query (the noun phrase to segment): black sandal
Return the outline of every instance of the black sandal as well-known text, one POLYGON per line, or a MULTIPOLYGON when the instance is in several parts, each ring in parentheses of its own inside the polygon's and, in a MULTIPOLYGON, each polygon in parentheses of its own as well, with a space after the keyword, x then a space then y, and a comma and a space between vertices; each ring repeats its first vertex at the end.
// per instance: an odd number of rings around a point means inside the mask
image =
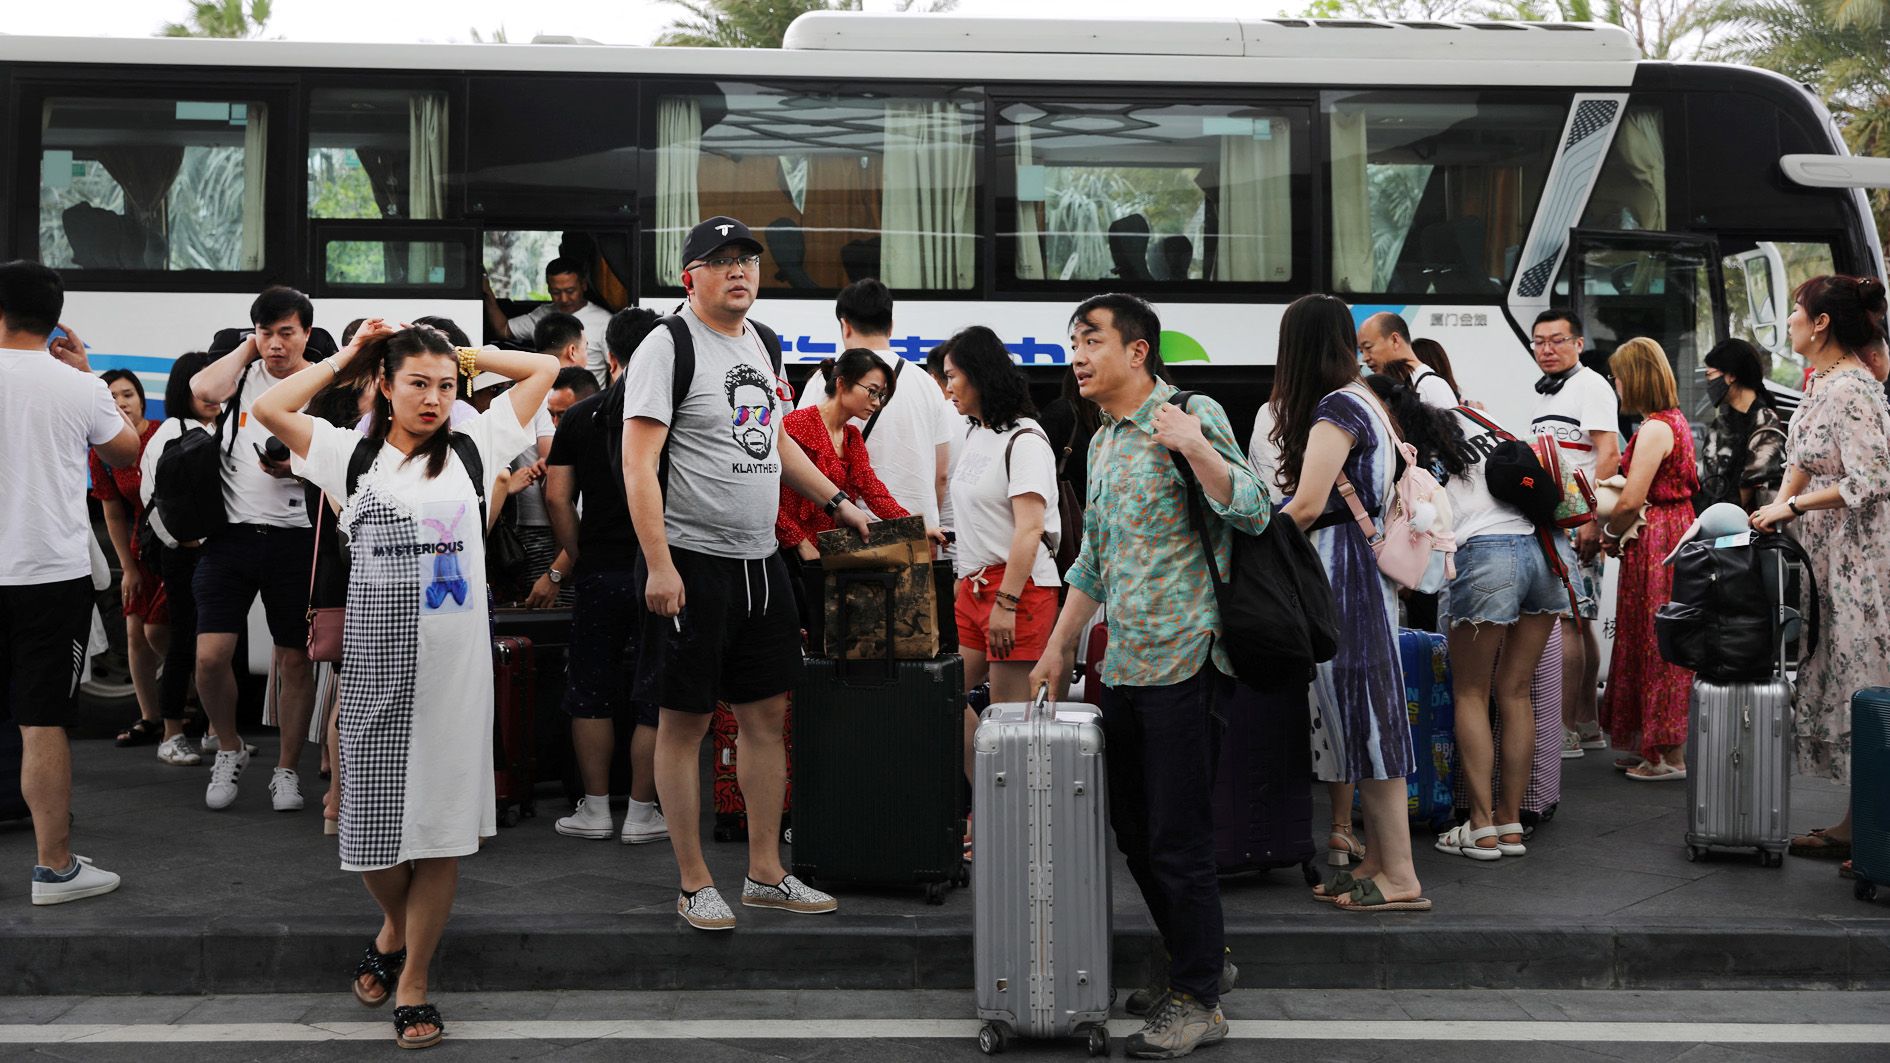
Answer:
POLYGON ((396 1031, 396 1044, 403 1049, 423 1049, 437 1044, 443 1039, 445 1027, 437 1007, 429 1002, 418 1005, 396 1006, 393 1021, 396 1031), (433 1033, 412 1039, 406 1036, 406 1030, 417 1025, 431 1025, 435 1028, 433 1033))
POLYGON ((156 722, 142 718, 119 733, 116 739, 116 745, 121 748, 141 746, 155 743, 161 740, 163 732, 162 722, 156 722))
POLYGON ((385 1004, 393 995, 406 960, 407 950, 403 948, 390 953, 379 953, 375 943, 371 942, 355 971, 352 987, 357 1001, 368 1007, 377 1008, 385 1004), (364 975, 371 975, 384 991, 377 997, 370 997, 364 992, 360 978, 364 975))

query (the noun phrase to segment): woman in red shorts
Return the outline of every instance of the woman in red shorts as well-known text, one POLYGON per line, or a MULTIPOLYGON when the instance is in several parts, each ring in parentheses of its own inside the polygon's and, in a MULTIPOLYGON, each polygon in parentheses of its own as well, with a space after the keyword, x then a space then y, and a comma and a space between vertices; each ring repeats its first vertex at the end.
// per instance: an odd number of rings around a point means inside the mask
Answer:
POLYGON ((988 328, 976 325, 953 336, 943 362, 950 398, 971 424, 950 481, 950 495, 956 523, 956 572, 960 580, 955 610, 968 690, 989 678, 992 703, 1028 700, 1028 676, 1044 651, 1058 611, 1060 581, 1045 524, 1046 515, 1058 512, 1057 476, 1052 445, 1036 420, 1026 381, 998 336, 988 328))
MULTIPOLYGON (((141 463, 135 462, 117 470, 109 469, 94 452, 89 455, 93 497, 101 503, 105 523, 121 569, 121 593, 126 631, 127 660, 141 716, 138 720, 117 735, 117 746, 126 747, 155 743, 165 738, 158 697, 158 669, 169 645, 168 617, 164 585, 154 569, 156 559, 142 560, 136 533, 145 511, 140 492, 141 463)), ((100 374, 117 404, 140 434, 141 450, 161 425, 145 418, 146 399, 142 381, 130 371, 117 369, 100 374)))

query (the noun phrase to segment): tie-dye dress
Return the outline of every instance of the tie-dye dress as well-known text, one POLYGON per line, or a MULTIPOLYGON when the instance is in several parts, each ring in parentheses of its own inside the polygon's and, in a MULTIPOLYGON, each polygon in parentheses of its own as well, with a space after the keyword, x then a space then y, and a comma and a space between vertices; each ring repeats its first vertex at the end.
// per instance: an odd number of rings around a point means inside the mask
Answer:
MULTIPOLYGON (((378 870, 411 860, 471 855, 497 828, 493 770, 493 688, 488 600, 478 498, 464 465, 450 452, 440 476, 428 478, 425 457, 411 462, 393 445, 384 445, 341 512, 340 527, 347 533, 351 560, 338 708, 341 777, 340 862, 344 871, 378 870)), ((472 439, 486 468, 488 497, 507 460, 531 442, 503 395, 489 411, 457 428, 472 439)), ((345 495, 347 464, 361 435, 317 421, 307 458, 294 462, 294 471, 336 498, 345 495)))
MULTIPOLYGON (((1325 513, 1345 515, 1339 523, 1309 533, 1310 542, 1323 561, 1335 597, 1339 642, 1336 658, 1319 666, 1312 690, 1314 769, 1319 780, 1331 782, 1402 778, 1414 771, 1415 763, 1403 677, 1397 649, 1397 587, 1380 572, 1369 544, 1335 489, 1325 513)), ((1318 420, 1331 422, 1356 440, 1342 468, 1365 508, 1382 525, 1382 501, 1392 492, 1396 453, 1383 419, 1365 404, 1373 400, 1350 386, 1325 397, 1316 408, 1318 420)))

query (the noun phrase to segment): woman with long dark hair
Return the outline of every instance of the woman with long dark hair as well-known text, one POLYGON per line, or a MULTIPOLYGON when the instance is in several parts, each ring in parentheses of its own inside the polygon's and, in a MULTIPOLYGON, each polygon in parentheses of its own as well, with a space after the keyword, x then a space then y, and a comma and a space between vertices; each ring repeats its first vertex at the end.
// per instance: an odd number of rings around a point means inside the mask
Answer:
MULTIPOLYGON (((835 359, 824 360, 817 369, 826 394, 818 402, 789 413, 782 421, 783 430, 802 448, 835 486, 863 503, 865 508, 881 520, 908 516, 874 472, 862 434, 851 421, 869 417, 892 397, 893 375, 878 354, 866 348, 850 348, 835 359)), ((838 526, 820 505, 783 484, 775 534, 783 547, 805 562, 818 561, 815 536, 838 526)))
POLYGON ((960 580, 955 610, 968 690, 989 678, 993 702, 1028 701, 1028 676, 1046 647, 1057 613, 1060 581, 1052 548, 1046 543, 1046 514, 1057 513, 1058 495, 1052 444, 1037 422, 1026 379, 999 337, 987 327, 973 326, 955 335, 943 363, 950 396, 958 412, 972 421, 949 486, 956 522, 956 572, 960 580))
MULTIPOLYGON (((177 767, 201 764, 201 751, 185 731, 185 710, 196 662, 196 607, 192 584, 200 552, 200 542, 176 543, 155 530, 153 535, 143 540, 145 547, 157 545, 156 558, 143 558, 147 570, 154 571, 163 582, 168 628, 163 670, 158 683, 158 707, 165 735, 157 750, 157 760, 177 767)), ((212 360, 205 352, 186 352, 172 363, 164 395, 165 417, 146 441, 140 458, 138 496, 142 507, 148 514, 156 504, 157 463, 167 447, 187 430, 213 431, 220 406, 196 398, 190 386, 191 378, 212 360)))
POLYGON ((1396 641, 1396 588, 1378 569, 1372 549, 1337 489, 1341 476, 1349 481, 1360 503, 1382 523, 1384 506, 1393 489, 1396 436, 1383 403, 1358 378, 1356 337, 1350 308, 1337 297, 1314 293, 1289 305, 1281 322, 1271 439, 1279 451, 1278 483, 1289 498, 1281 511, 1305 529, 1324 563, 1337 609, 1339 649, 1334 659, 1319 666, 1312 690, 1315 775, 1327 783, 1332 802, 1331 860, 1338 867, 1358 859, 1357 872, 1342 871, 1315 893, 1349 911, 1429 910, 1412 861, 1406 807, 1406 778, 1416 766, 1396 641), (1361 846, 1350 825, 1353 788, 1363 800, 1366 840, 1361 846))
POLYGON ((1786 438, 1785 425, 1767 388, 1757 349, 1745 339, 1731 338, 1717 344, 1704 358, 1707 392, 1716 407, 1701 462, 1701 488, 1696 508, 1719 502, 1731 502, 1750 513, 1773 500, 1782 481, 1786 438))
POLYGON ((355 972, 354 994, 369 1007, 393 1000, 397 1042, 404 1048, 437 1044, 445 1032, 438 1010, 427 1000, 429 965, 451 910, 459 861, 497 831, 493 771, 493 696, 482 504, 509 460, 531 442, 526 427, 549 390, 558 365, 546 355, 496 350, 457 350, 439 330, 369 320, 343 351, 282 381, 258 399, 252 413, 293 452, 293 471, 344 503, 339 521, 351 556, 338 713, 342 777, 339 832, 342 869, 359 873, 385 915, 383 926, 355 972), (299 412, 325 385, 366 379, 377 395, 367 438, 299 412), (484 369, 518 382, 461 431, 448 424, 460 377, 484 369), (349 464, 364 444, 373 458, 357 484, 348 484, 349 464), (469 442, 485 484, 476 488, 459 437, 469 442))
MULTIPOLYGON (((160 721, 159 663, 168 653, 168 615, 164 585, 156 570, 157 558, 143 558, 137 532, 145 507, 140 495, 141 463, 118 469, 109 468, 96 452, 88 452, 93 498, 99 501, 109 537, 119 563, 122 616, 126 631, 126 657, 141 718, 119 733, 115 743, 122 748, 161 742, 165 730, 160 721)), ((142 381, 129 370, 115 369, 100 374, 116 404, 139 435, 141 447, 147 447, 160 424, 146 418, 146 395, 142 381)))
MULTIPOLYGON (((1851 745, 1850 695, 1860 688, 1890 685, 1890 536, 1890 405, 1868 366, 1884 364, 1886 293, 1882 280, 1836 275, 1815 277, 1799 287, 1787 326, 1792 347, 1813 370, 1806 397, 1791 420, 1782 498, 1760 508, 1751 519, 1755 527, 1771 531, 1791 522, 1810 556, 1822 618, 1820 646, 1798 669, 1795 717, 1797 771, 1849 784, 1851 745)), ((1850 854, 1853 822, 1848 810, 1842 822, 1792 839, 1793 855, 1840 859, 1850 854)))
POLYGON ((1422 364, 1443 378, 1457 396, 1461 399, 1462 391, 1454 375, 1451 362, 1445 349, 1437 340, 1420 336, 1411 341, 1412 350, 1422 364))

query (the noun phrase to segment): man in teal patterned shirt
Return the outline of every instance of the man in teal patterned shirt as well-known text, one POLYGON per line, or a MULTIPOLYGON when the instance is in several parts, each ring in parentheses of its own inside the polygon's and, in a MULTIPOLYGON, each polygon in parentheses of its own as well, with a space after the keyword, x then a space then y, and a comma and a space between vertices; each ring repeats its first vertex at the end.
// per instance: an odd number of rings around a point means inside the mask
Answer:
POLYGON ((1224 971, 1224 929, 1212 840, 1211 782, 1220 733, 1212 709, 1232 693, 1231 666, 1217 638, 1221 622, 1202 547, 1189 518, 1188 487, 1175 465, 1173 453, 1187 461, 1206 498, 1203 509, 1221 573, 1230 571, 1231 527, 1257 535, 1272 515, 1267 493, 1236 444, 1223 408, 1206 396, 1195 396, 1185 411, 1169 402, 1178 389, 1161 378, 1159 317, 1135 296, 1111 294, 1084 301, 1071 318, 1072 366, 1081 394, 1100 406, 1104 423, 1088 447, 1089 487, 1081 553, 1067 575, 1068 597, 1030 685, 1048 681, 1058 691, 1099 603, 1106 603, 1111 640, 1100 672, 1104 688, 1089 695, 1103 709, 1110 818, 1122 851, 1171 957, 1165 993, 1137 993, 1129 1003, 1149 1021, 1125 1046, 1131 1058, 1172 1058, 1227 1036, 1218 997, 1233 981, 1224 971))

